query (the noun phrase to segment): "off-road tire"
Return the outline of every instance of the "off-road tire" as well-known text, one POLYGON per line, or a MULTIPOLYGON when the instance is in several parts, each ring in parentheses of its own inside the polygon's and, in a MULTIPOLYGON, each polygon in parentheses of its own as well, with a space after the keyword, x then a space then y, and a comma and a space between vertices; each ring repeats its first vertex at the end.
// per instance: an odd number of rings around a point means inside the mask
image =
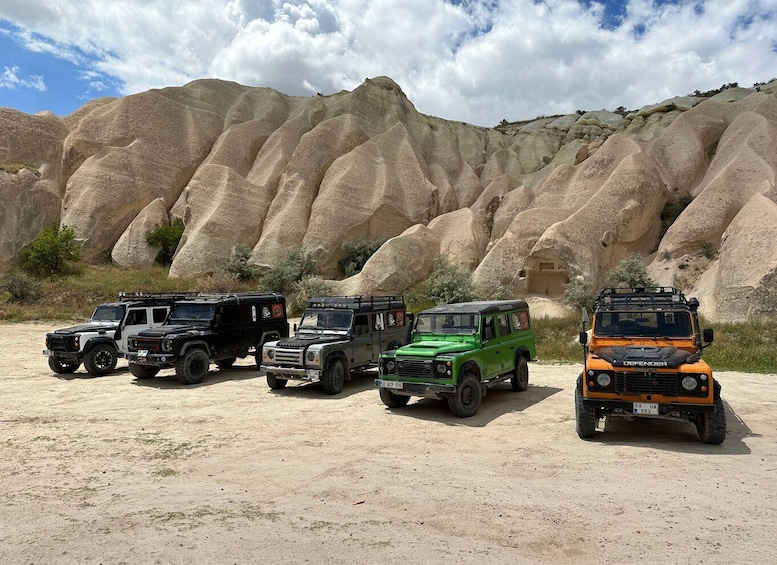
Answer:
POLYGON ((527 361, 525 357, 521 355, 517 359, 513 375, 510 380, 513 390, 519 392, 527 391, 529 378, 529 370, 527 361))
POLYGON ((228 369, 233 366, 237 359, 236 357, 229 357, 231 358, 222 359, 214 362, 218 368, 223 369, 228 369))
POLYGON ((48 359, 48 364, 52 371, 59 374, 70 374, 76 371, 80 367, 80 362, 55 356, 50 356, 48 359))
POLYGON ((726 434, 726 421, 725 408, 722 399, 717 395, 714 401, 715 412, 700 414, 695 422, 698 434, 702 442, 709 444, 720 444, 725 440, 726 434))
POLYGON ((276 378, 273 373, 267 373, 266 377, 268 385, 270 389, 277 390, 285 388, 287 384, 287 379, 276 378))
POLYGON ((483 390, 480 381, 472 373, 467 373, 461 381, 457 384, 456 391, 452 394, 448 395, 447 400, 450 411, 457 417, 464 418, 474 416, 479 410, 483 396, 483 390))
POLYGON ((84 366, 88 373, 93 376, 103 376, 112 372, 115 368, 117 364, 118 358, 116 350, 112 345, 105 343, 101 343, 91 348, 84 356, 84 366))
POLYGON ((388 389, 381 387, 379 390, 380 397, 385 406, 392 408, 400 408, 407 405, 410 399, 410 397, 406 395, 397 394, 388 389))
POLYGON ((203 349, 195 348, 187 351, 182 357, 177 360, 175 369, 178 380, 184 384, 198 384, 202 382, 207 374, 209 369, 210 360, 208 355, 203 349))
POLYGON ((161 369, 157 367, 141 365, 136 363, 129 363, 129 367, 130 373, 134 376, 139 380, 150 379, 155 377, 161 369))
POLYGON ((576 432, 581 439, 589 439, 594 436, 598 419, 596 413, 595 409, 587 406, 583 403, 582 388, 582 384, 579 380, 575 390, 576 432))
POLYGON ((343 389, 346 378, 346 370, 343 361, 338 359, 334 359, 324 372, 320 381, 326 394, 333 395, 339 394, 343 389))

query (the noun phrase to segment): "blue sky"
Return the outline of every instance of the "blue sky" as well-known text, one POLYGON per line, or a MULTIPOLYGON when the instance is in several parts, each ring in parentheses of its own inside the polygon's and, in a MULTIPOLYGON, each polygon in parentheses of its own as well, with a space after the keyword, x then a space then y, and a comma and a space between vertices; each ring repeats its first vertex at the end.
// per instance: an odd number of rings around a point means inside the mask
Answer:
POLYGON ((415 0, 82 0, 78 3, 55 0, 4 0, 0 5, 0 105, 31 113, 47 110, 65 116, 95 97, 126 95, 154 88, 182 85, 197 78, 221 78, 247 85, 271 87, 290 95, 307 96, 355 89, 366 77, 385 75, 395 79, 420 112, 491 127, 502 119, 515 120, 586 110, 636 108, 672 97, 736 82, 745 87, 777 77, 777 0, 415 0))

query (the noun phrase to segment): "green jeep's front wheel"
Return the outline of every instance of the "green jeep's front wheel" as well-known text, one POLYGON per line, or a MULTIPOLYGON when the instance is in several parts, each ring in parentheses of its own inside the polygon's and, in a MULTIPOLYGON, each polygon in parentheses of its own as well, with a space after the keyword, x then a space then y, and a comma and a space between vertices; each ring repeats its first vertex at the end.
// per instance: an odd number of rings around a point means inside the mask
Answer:
POLYGON ((483 393, 482 387, 480 381, 472 373, 467 373, 457 386, 456 391, 452 394, 448 395, 447 399, 450 411, 457 417, 464 418, 474 416, 479 410, 482 401, 483 393))
POLYGON ((397 394, 386 388, 380 388, 379 391, 380 397, 385 406, 392 408, 398 408, 406 406, 409 403, 410 396, 397 394))

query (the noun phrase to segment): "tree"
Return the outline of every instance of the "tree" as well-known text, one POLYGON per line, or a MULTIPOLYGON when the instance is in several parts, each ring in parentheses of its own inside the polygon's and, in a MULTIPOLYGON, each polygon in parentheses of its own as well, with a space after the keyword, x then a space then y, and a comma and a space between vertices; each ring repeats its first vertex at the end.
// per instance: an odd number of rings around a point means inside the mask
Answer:
POLYGON ((472 301, 475 297, 471 273, 460 267, 450 263, 445 257, 441 256, 436 259, 432 273, 427 282, 427 293, 430 300, 437 304, 448 304, 472 301))
POLYGON ((372 239, 365 236, 355 240, 343 242, 342 249, 345 255, 343 259, 340 260, 339 265, 345 275, 349 277, 359 273, 372 255, 387 241, 386 238, 376 238, 372 239))
POLYGON ((261 281, 260 288, 267 291, 289 294, 294 290, 294 285, 299 282, 304 278, 315 274, 317 267, 311 253, 300 247, 295 247, 288 251, 283 260, 264 274, 261 281))
POLYGON ((564 304, 577 310, 581 310, 585 307, 589 313, 593 310, 593 306, 597 296, 593 289, 593 285, 592 281, 580 277, 576 277, 564 285, 565 291, 564 300, 564 304))
POLYGON ((625 286, 637 288, 644 288, 657 286, 655 281, 651 278, 643 264, 642 259, 637 255, 630 255, 622 260, 610 273, 610 277, 613 281, 624 284, 625 286))
POLYGON ((165 224, 158 224, 155 229, 146 233, 146 241, 151 246, 160 248, 155 259, 157 263, 168 266, 171 265, 174 255, 185 228, 183 221, 179 217, 171 225, 165 224))
POLYGON ((243 281, 252 279, 255 275, 253 267, 247 263, 251 255, 251 249, 247 246, 243 244, 238 244, 234 250, 232 255, 225 261, 224 270, 231 275, 237 280, 243 281))
POLYGON ((80 254, 81 250, 75 239, 75 232, 72 227, 65 225, 60 227, 55 223, 41 231, 31 244, 30 249, 23 255, 23 268, 34 275, 43 277, 65 273, 69 267, 80 260, 80 254))

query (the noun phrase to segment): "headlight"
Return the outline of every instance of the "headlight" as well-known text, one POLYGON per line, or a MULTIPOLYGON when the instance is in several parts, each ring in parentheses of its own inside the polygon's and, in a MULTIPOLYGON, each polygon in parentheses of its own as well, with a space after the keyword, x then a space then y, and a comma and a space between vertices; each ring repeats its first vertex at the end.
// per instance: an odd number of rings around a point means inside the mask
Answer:
POLYGON ((163 352, 171 352, 172 350, 172 340, 168 339, 164 339, 161 343, 161 348, 163 352))
POLYGON ((268 351, 267 349, 267 357, 270 359, 274 359, 274 351, 273 349, 269 349, 268 351))
POLYGON ((131 350, 137 350, 137 340, 134 338, 130 338, 128 341, 128 349, 131 350))
POLYGON ((73 337, 73 343, 74 347, 76 350, 80 348, 80 335, 77 335, 73 337))
POLYGON ((385 364, 385 369, 387 373, 394 373, 396 366, 394 361, 392 360, 387 360, 385 364))
POLYGON ((446 370, 446 366, 443 364, 438 364, 436 369, 439 374, 445 374, 446 370))
POLYGON ((596 378, 596 381, 599 386, 604 387, 608 387, 611 383, 611 379, 610 374, 602 372, 604 373, 599 373, 596 378))
POLYGON ((681 385, 682 383, 683 388, 689 391, 692 391, 696 389, 698 385, 697 380, 691 376, 687 376, 682 379, 681 385))
POLYGON ((311 351, 310 350, 307 354, 307 359, 309 362, 313 362, 315 359, 315 353, 311 351))

